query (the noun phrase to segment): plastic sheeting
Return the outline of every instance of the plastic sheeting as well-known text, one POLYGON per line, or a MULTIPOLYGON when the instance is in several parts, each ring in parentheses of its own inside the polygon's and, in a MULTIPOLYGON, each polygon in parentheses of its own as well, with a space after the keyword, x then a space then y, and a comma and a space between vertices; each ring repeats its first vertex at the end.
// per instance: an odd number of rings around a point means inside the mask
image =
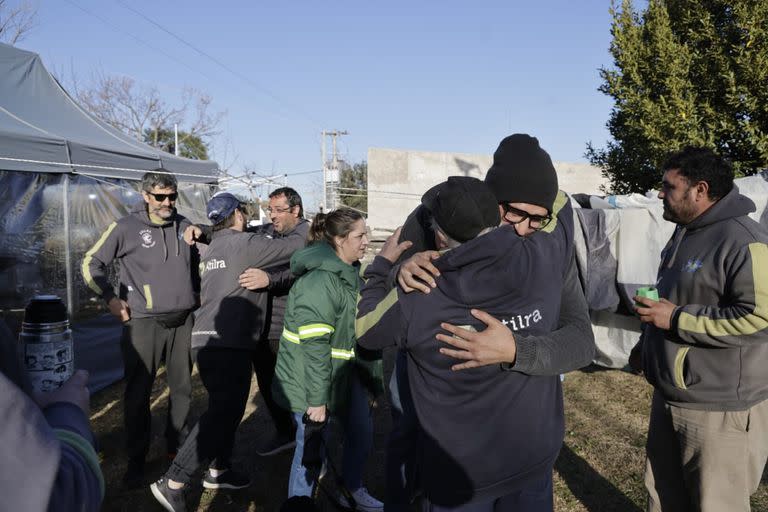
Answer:
MULTIPOLYGON (((639 287, 655 284, 661 251, 674 231, 674 224, 664 220, 662 203, 653 192, 645 196, 634 194, 603 198, 593 197, 579 197, 579 202, 571 201, 578 214, 574 217, 577 224, 576 251, 578 265, 587 297, 597 349, 596 363, 606 367, 620 368, 627 365, 630 351, 640 338, 640 320, 632 314, 633 297, 639 287), (578 209, 580 204, 589 204, 593 209, 578 209)), ((735 180, 740 192, 754 201, 758 210, 749 216, 768 228, 768 172, 735 180)))
MULTIPOLYGON (((104 318, 105 306, 84 283, 80 269, 82 258, 110 223, 126 215, 135 204, 143 200, 138 190, 140 182, 58 174, 0 171, 0 310, 13 317, 9 323, 18 326, 25 306, 31 297, 38 294, 57 294, 68 303, 74 332, 76 366, 89 369, 92 385, 102 387, 122 377, 122 365, 119 351, 120 323, 110 316, 104 318)), ((211 185, 179 183, 178 211, 193 222, 206 223, 205 205, 212 192, 211 185)), ((116 263, 111 280, 116 284, 116 263)))

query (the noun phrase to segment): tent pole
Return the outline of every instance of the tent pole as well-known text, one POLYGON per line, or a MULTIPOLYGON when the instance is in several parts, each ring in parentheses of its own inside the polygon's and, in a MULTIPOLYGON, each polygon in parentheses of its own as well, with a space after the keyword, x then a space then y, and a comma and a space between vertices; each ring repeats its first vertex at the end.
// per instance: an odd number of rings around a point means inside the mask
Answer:
POLYGON ((63 186, 63 210, 64 232, 65 269, 66 283, 66 298, 67 310, 70 321, 72 321, 74 308, 73 301, 73 288, 71 258, 70 235, 69 191, 70 179, 70 175, 65 172, 63 186))

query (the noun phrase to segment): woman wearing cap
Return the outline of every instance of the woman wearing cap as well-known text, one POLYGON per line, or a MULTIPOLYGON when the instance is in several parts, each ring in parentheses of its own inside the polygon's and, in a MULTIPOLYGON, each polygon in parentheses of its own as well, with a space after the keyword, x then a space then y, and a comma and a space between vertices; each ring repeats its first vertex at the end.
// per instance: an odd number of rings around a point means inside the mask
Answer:
POLYGON ((372 444, 372 426, 367 391, 377 394, 383 390, 380 352, 362 352, 355 349, 356 340, 354 327, 359 279, 359 263, 368 244, 365 221, 361 214, 348 208, 340 208, 326 215, 320 214, 315 217, 309 235, 310 245, 294 254, 291 260, 291 271, 298 277, 289 294, 273 389, 276 401, 292 412, 297 425, 296 446, 289 481, 288 496, 311 496, 321 465, 306 466, 310 450, 305 458, 305 430, 318 429, 330 418, 336 418, 343 423, 345 437, 342 474, 344 487, 350 492, 339 497, 341 505, 348 505, 352 497, 358 510, 377 511, 383 509, 383 504, 371 496, 362 485, 362 471, 372 444))

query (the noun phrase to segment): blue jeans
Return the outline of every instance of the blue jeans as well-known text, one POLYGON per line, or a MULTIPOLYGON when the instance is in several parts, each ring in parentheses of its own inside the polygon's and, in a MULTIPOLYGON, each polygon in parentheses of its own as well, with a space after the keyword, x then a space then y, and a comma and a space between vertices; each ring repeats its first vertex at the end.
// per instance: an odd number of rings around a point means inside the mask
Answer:
POLYGON ((399 512, 409 510, 411 498, 415 490, 416 464, 418 451, 419 433, 418 423, 411 395, 407 371, 407 352, 403 350, 398 350, 392 375, 389 383, 392 420, 392 426, 387 443, 385 462, 385 512, 399 512))
MULTIPOLYGON (((344 432, 344 446, 342 460, 342 477, 344 485, 351 493, 362 487, 362 476, 365 464, 373 443, 373 428, 371 414, 367 394, 359 380, 355 377, 352 382, 347 410, 343 417, 332 417, 331 421, 341 421, 344 432)), ((301 464, 304 450, 304 426, 302 419, 304 413, 294 412, 293 416, 296 423, 296 445, 289 478, 288 497, 299 496, 311 496, 318 475, 312 474, 301 464)), ((326 427, 324 434, 326 441, 328 431, 326 427)))

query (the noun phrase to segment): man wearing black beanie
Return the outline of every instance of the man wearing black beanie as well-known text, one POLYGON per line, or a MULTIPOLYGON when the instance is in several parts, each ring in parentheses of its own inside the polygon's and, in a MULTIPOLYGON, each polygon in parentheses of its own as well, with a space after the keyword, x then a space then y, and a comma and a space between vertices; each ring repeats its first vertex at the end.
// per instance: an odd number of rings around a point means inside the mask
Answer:
MULTIPOLYGON (((525 134, 515 134, 502 139, 485 180, 496 196, 503 224, 511 224, 517 236, 550 236, 561 240, 565 257, 569 263, 562 276, 563 281, 558 328, 544 335, 524 336, 514 334, 508 322, 503 323, 483 311, 472 310, 472 315, 488 327, 478 333, 447 324, 449 335, 437 334, 438 339, 452 346, 440 348, 441 353, 459 360, 452 369, 461 370, 494 364, 511 374, 555 378, 560 393, 558 375, 588 365, 594 356, 594 340, 585 299, 578 277, 573 244, 573 213, 566 195, 558 190, 557 175, 549 155, 540 147, 537 139, 525 134)), ((423 203, 407 218, 399 241, 409 240, 415 243, 402 260, 397 279, 405 292, 417 290, 427 294, 436 286, 435 279, 440 273, 431 261, 438 258, 431 223, 431 215, 427 206, 423 203)), ((406 373, 398 366, 391 387, 403 416, 392 426, 399 436, 398 443, 403 444, 415 436, 398 431, 399 423, 413 424, 412 411, 406 373)), ((407 482, 393 482, 395 473, 388 467, 386 511, 407 510, 390 489, 401 487, 407 482)), ((563 418, 562 400, 553 406, 552 423, 562 424, 563 418)), ((391 439, 387 455, 399 453, 391 439)), ((398 461, 388 461, 386 466, 393 466, 398 461)), ((551 481, 547 492, 551 502, 551 481)))

